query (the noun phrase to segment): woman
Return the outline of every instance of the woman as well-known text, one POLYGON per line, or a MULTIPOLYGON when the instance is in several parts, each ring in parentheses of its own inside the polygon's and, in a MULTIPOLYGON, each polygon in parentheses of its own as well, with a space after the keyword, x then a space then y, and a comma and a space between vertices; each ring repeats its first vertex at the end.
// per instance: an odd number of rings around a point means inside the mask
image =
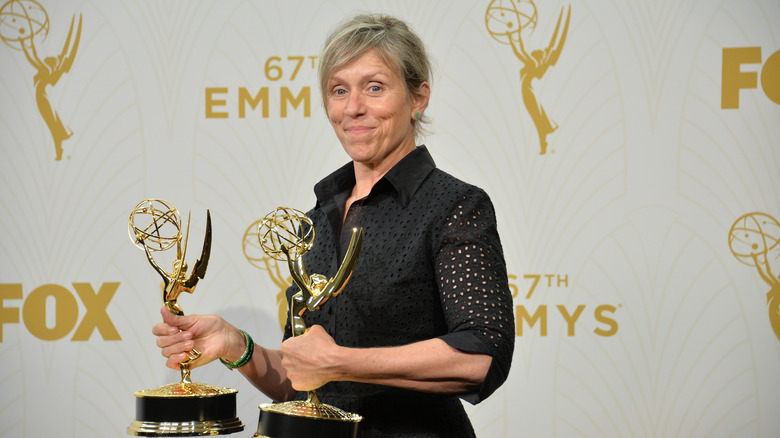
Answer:
MULTIPOLYGON (((280 350, 257 347, 248 362, 235 364, 249 349, 250 338, 218 316, 173 316, 163 309, 164 322, 153 329, 169 367, 176 369, 193 346, 204 354, 195 364, 202 365, 219 357, 229 366, 240 365, 239 371, 269 397, 279 402, 306 396, 301 391, 316 389, 320 401, 363 416, 360 436, 475 436, 459 398, 477 404, 506 380, 514 344, 512 302, 492 205, 486 193, 437 169, 425 146, 416 147, 415 139, 430 95, 430 65, 422 42, 403 22, 387 16, 360 15, 341 25, 327 40, 320 61, 319 79, 326 112, 336 134, 352 161, 315 185, 317 204, 308 214, 317 230, 315 245, 305 257, 306 270, 332 277, 341 261, 354 225, 365 229, 362 249, 353 275, 342 293, 305 317, 310 327, 304 336, 291 337, 289 320, 280 350)), ((298 289, 294 286, 287 291, 288 300, 298 289)))

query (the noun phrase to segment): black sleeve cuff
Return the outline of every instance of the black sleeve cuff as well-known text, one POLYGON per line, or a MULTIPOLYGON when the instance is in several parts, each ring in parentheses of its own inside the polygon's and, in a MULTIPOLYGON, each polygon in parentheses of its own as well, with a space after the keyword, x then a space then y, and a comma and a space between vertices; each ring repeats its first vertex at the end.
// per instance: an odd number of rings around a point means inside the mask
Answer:
MULTIPOLYGON (((485 378, 481 386, 478 391, 468 393, 460 394, 460 398, 474 405, 477 404, 492 394, 497 388, 501 386, 508 376, 509 368, 508 364, 504 364, 495 357, 492 357, 491 365, 485 378)), ((473 333, 466 331, 450 333, 438 337, 454 348, 468 353, 485 354, 491 355, 491 351, 481 342, 478 336, 473 333)))

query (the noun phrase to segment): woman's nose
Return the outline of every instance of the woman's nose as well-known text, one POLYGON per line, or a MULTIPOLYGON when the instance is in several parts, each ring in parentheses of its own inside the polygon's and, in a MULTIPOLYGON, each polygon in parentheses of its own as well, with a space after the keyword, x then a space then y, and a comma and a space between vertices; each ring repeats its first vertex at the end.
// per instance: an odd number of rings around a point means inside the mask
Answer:
POLYGON ((353 93, 349 96, 345 110, 345 114, 348 116, 353 117, 363 114, 365 111, 365 103, 363 97, 358 93, 353 93))

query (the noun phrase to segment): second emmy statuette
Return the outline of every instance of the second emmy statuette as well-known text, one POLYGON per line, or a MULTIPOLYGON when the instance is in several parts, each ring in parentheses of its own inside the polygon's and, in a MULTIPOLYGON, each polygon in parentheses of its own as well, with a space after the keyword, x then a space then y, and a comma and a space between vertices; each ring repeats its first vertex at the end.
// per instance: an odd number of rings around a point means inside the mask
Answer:
MULTIPOLYGON (((136 417, 127 430, 128 434, 139 436, 181 436, 230 434, 244 430, 244 426, 236 415, 236 389, 219 387, 202 383, 193 383, 190 378, 190 367, 200 356, 200 352, 193 348, 188 354, 188 360, 180 364, 181 381, 136 392, 136 417)), ((148 261, 162 278, 162 300, 170 312, 176 315, 185 315, 176 301, 182 292, 192 293, 199 280, 204 278, 210 254, 211 242, 211 219, 208 210, 204 243, 201 255, 188 277, 185 259, 189 226, 189 217, 183 238, 179 211, 169 202, 158 199, 147 199, 138 204, 130 215, 128 227, 131 241, 145 252, 148 261), (153 252, 162 252, 176 246, 176 256, 172 263, 172 272, 165 271, 152 256, 153 252)))
MULTIPOLYGON (((258 228, 258 237, 263 251, 273 259, 287 262, 293 280, 300 290, 293 296, 288 308, 293 336, 299 336, 305 333, 307 326, 303 315, 308 311, 315 311, 329 299, 339 294, 345 287, 355 267, 362 244, 363 230, 354 228, 347 252, 335 276, 330 279, 320 274, 308 274, 304 265, 303 256, 313 245, 315 232, 311 221, 303 212, 285 207, 280 207, 264 217, 258 228)), ((305 400, 260 405, 259 425, 254 438, 296 438, 314 436, 325 438, 355 437, 362 417, 320 402, 312 389, 305 400)))

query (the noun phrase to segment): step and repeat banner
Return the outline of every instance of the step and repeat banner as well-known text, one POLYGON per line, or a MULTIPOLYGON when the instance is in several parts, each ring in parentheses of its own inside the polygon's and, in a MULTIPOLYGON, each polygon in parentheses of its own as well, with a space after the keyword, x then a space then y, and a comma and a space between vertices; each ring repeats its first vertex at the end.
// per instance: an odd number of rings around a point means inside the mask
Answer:
MULTIPOLYGON (((0 420, 2 437, 123 437, 134 416, 134 392, 179 380, 178 372, 166 368, 150 328, 160 320, 160 278, 128 236, 128 215, 143 198, 163 198, 178 206, 185 226, 190 212, 188 263, 195 263, 204 239, 207 209, 212 217, 213 241, 207 274, 194 293, 178 299, 185 313, 216 313, 250 333, 262 346, 279 346, 289 273, 261 253, 255 232, 258 220, 279 205, 307 210, 314 205, 313 184, 348 160, 325 117, 315 75, 323 37, 343 18, 359 12, 386 12, 408 21, 427 44, 435 65, 426 144, 440 168, 488 191, 496 207, 515 305, 516 349, 508 382, 487 401, 467 408, 479 437, 774 437, 780 429, 780 4, 775 0, 485 1, 92 1, 0 0, 0 420)), ((257 423, 257 405, 270 401, 239 376, 217 362, 193 371, 194 380, 238 389, 239 414, 250 437, 257 423)))

